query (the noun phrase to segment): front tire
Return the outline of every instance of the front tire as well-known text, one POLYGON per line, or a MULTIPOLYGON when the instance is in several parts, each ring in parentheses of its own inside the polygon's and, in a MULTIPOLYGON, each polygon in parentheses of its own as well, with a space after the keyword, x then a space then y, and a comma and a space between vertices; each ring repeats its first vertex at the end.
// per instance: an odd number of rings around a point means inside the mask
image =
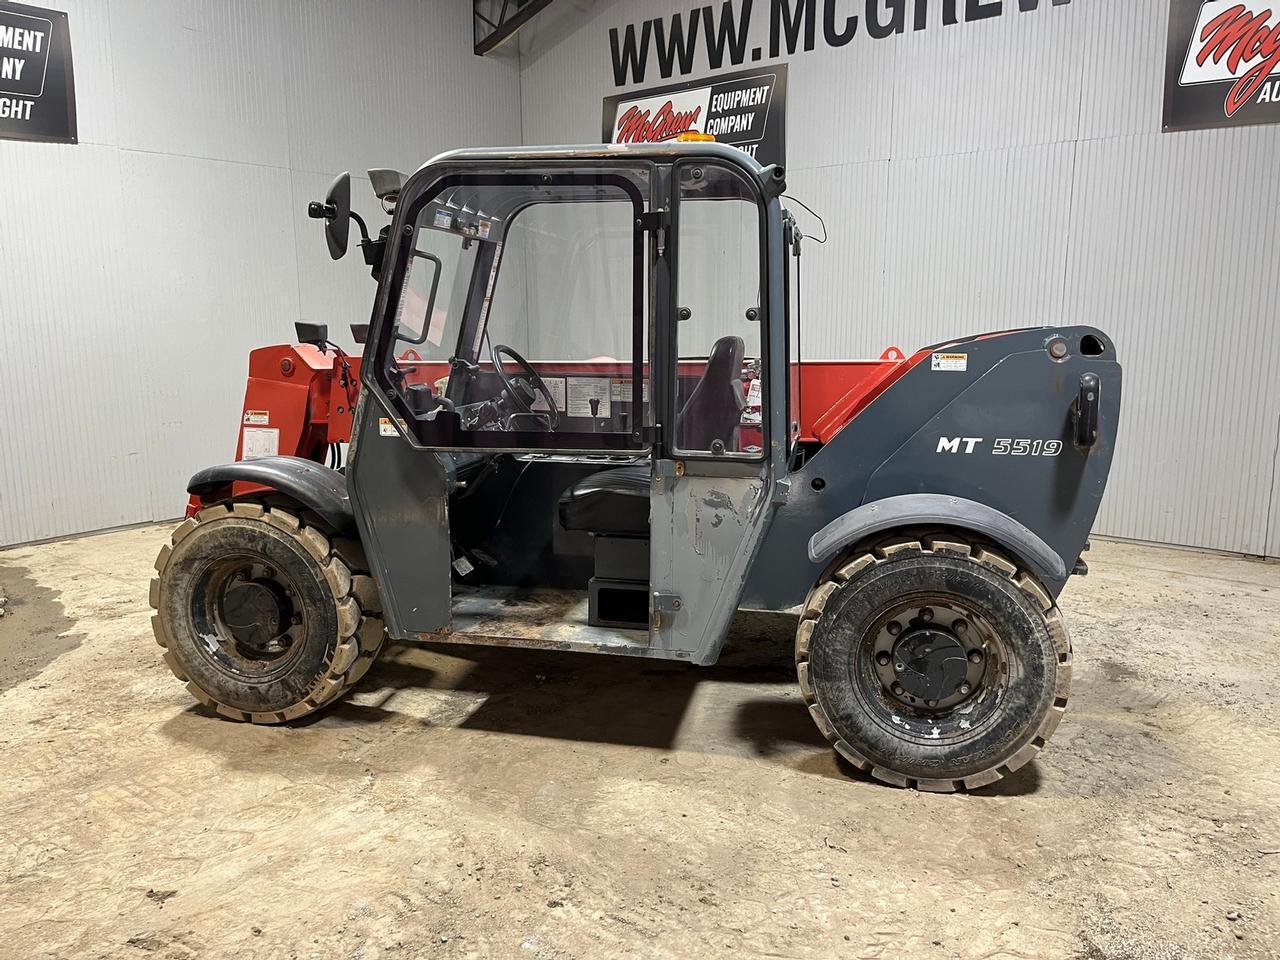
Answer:
POLYGON ((305 716, 337 700, 363 676, 379 653, 384 635, 375 586, 366 572, 359 544, 337 539, 315 518, 276 503, 236 502, 210 506, 179 526, 156 560, 157 577, 152 583, 153 628, 166 664, 197 700, 230 719, 260 723, 280 723, 305 716))
POLYGON ((1065 713, 1071 678, 1071 646, 1059 611, 1035 577, 992 547, 971 544, 951 535, 922 539, 902 539, 850 557, 810 592, 797 633, 796 660, 801 691, 819 728, 843 758, 886 784, 936 791, 971 789, 991 784, 1025 764, 1042 749, 1065 713))

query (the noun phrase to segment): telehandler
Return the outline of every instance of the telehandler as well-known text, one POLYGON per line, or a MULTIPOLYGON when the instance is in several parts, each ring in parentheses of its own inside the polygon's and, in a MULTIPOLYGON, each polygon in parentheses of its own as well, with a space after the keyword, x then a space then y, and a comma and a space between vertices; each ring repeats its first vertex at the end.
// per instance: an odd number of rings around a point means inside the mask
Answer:
POLYGON ((800 692, 819 730, 851 765, 888 784, 941 792, 982 787, 1021 767, 1042 749, 1063 716, 1070 688, 1073 650, 1055 600, 1081 561, 1109 473, 1120 405, 1121 372, 1111 340, 1096 328, 1039 326, 969 337, 874 361, 800 361, 800 228, 784 204, 785 172, 720 143, 676 142, 659 145, 476 149, 443 153, 406 178, 388 169, 369 173, 390 222, 374 235, 350 206, 350 177, 344 174, 309 212, 323 222, 331 255, 344 255, 353 219, 378 289, 359 358, 329 343, 325 326, 299 323, 299 343, 253 351, 236 461, 200 471, 190 480, 191 508, 156 562, 153 624, 167 664, 198 700, 230 719, 285 723, 332 704, 365 675, 385 639, 530 647, 714 663, 738 609, 800 610, 794 653, 800 692))

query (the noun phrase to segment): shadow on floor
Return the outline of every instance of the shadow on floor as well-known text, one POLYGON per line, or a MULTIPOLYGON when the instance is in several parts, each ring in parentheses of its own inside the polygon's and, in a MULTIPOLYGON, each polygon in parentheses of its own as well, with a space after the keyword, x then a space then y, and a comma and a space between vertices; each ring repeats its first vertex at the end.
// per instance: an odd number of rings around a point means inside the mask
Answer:
MULTIPOLYGON (((318 733, 356 730, 361 740, 414 730, 464 730, 583 743, 599 743, 666 751, 676 749, 753 756, 802 773, 836 779, 870 780, 833 752, 817 729, 796 689, 793 657, 794 615, 749 613, 735 620, 720 661, 712 667, 628 657, 468 645, 389 645, 360 686, 360 702, 346 700, 289 726, 292 730, 318 733)), ((192 729, 193 713, 214 723, 223 719, 195 705, 165 727, 171 735, 232 756, 250 743, 246 725, 223 720, 215 731, 192 729)), ((1019 795, 1036 791, 1039 780, 1033 764, 982 793, 986 795, 1019 795)), ((282 747, 273 739, 270 753, 282 747)))
MULTIPOLYGON (((782 614, 746 613, 734 620, 721 661, 710 667, 639 658, 467 645, 392 646, 372 669, 364 686, 387 691, 380 704, 387 705, 401 691, 439 689, 484 695, 483 700, 454 725, 448 717, 428 717, 425 722, 498 733, 664 749, 672 748, 698 689, 707 684, 779 686, 777 696, 741 704, 741 692, 728 691, 716 701, 745 713, 733 725, 741 733, 747 733, 763 757, 777 752, 776 744, 803 729, 800 743, 823 744, 800 700, 783 696, 795 682, 792 648, 796 618, 782 614), (449 670, 441 655, 464 660, 465 671, 449 670)), ((368 704, 341 703, 332 711, 335 718, 358 722, 379 722, 396 712, 368 704)))

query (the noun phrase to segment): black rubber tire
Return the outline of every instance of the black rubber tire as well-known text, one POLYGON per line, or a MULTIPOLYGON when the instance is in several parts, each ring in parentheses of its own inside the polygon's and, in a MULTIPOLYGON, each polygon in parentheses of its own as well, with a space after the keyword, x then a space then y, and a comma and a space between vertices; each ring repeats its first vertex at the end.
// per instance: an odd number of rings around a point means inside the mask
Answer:
POLYGON ((797 632, 796 659, 800 690, 819 729, 847 761, 877 779, 896 786, 943 792, 981 787, 993 783, 1027 763, 1043 748, 1065 713, 1073 668, 1070 640, 1057 607, 1035 578, 994 548, 964 542, 955 534, 922 539, 905 538, 850 556, 809 592, 797 632), (850 671, 857 669, 855 654, 890 603, 907 596, 931 594, 955 597, 979 612, 1011 654, 1011 666, 999 675, 1005 686, 991 708, 990 721, 959 742, 931 743, 919 723, 915 734, 885 724, 867 698, 868 683, 859 684, 850 671))
POLYGON ((334 539, 318 518, 279 503, 235 502, 211 506, 179 525, 157 558, 150 593, 153 629, 167 666, 197 700, 233 720, 273 724, 301 718, 339 699, 366 673, 380 651, 385 635, 376 588, 358 543, 334 539), (256 683, 218 669, 199 648, 191 611, 202 570, 230 554, 259 558, 286 573, 297 589, 296 601, 306 612, 306 635, 284 673, 256 683))

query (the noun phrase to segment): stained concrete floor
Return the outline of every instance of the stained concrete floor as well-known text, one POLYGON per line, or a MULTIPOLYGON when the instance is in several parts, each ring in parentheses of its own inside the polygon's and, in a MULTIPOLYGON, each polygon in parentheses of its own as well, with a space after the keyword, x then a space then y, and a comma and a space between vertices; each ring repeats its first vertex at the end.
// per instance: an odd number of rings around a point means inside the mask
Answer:
POLYGON ((1076 682, 1067 717, 1045 753, 1011 780, 973 795, 940 796, 894 791, 840 767, 802 709, 791 670, 791 622, 782 615, 740 623, 724 663, 708 669, 610 658, 467 648, 390 648, 351 701, 290 729, 228 723, 196 706, 162 665, 148 625, 147 580, 168 527, 152 527, 0 552, 0 591, 9 597, 0 635, 0 957, 79 958, 688 957, 1087 958, 1280 957, 1280 732, 1280 565, 1097 542, 1088 579, 1073 581, 1062 601, 1075 641, 1076 682))

